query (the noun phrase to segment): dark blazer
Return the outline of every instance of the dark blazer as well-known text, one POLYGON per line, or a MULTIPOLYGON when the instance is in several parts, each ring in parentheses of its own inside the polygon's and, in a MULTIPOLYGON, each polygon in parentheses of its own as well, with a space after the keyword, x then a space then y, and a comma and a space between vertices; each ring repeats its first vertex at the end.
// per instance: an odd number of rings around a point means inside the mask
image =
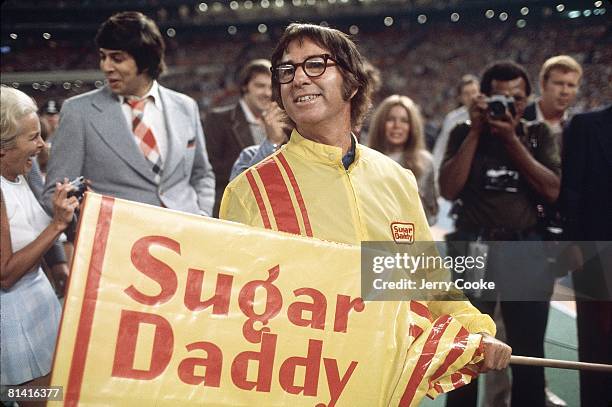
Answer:
MULTIPOLYGON (((564 150, 560 204, 566 218, 566 229, 570 240, 585 241, 612 241, 612 105, 601 110, 575 115, 569 123, 564 132, 564 150)), ((605 298, 612 293, 612 267, 607 271, 600 258, 597 262, 591 262, 594 267, 585 268, 582 273, 576 273, 573 278, 577 284, 577 289, 593 297, 597 298, 601 296, 605 298)), ((608 254, 612 248, 608 244, 608 254)))
MULTIPOLYGON (((563 171, 560 200, 567 219, 566 228, 569 239, 580 241, 584 262, 581 270, 572 274, 576 300, 579 361, 612 364, 612 350, 610 346, 612 335, 610 329, 612 318, 612 228, 612 104, 602 110, 576 115, 572 118, 564 132, 564 146, 563 171)), ((580 393, 582 406, 607 406, 612 397, 612 375, 606 375, 596 372, 580 371, 580 393)))
POLYGON ((255 142, 251 133, 250 128, 245 115, 239 103, 229 106, 213 109, 206 117, 203 123, 204 132, 206 135, 206 144, 209 157, 216 179, 216 194, 213 212, 213 216, 218 217, 220 202, 224 191, 229 181, 232 166, 243 149, 256 143, 255 142))
POLYGON ((573 240, 612 240, 612 105, 601 110, 575 115, 564 130, 564 153, 562 163, 562 179, 561 198, 565 214, 568 220, 569 231, 573 240))

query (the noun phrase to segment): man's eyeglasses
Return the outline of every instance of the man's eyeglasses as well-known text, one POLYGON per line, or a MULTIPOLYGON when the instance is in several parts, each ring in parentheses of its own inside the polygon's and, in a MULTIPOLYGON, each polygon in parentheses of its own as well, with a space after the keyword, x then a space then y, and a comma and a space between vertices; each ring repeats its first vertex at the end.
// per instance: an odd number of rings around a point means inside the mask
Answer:
POLYGON ((328 66, 334 66, 337 64, 327 53, 322 55, 317 55, 308 57, 301 63, 284 63, 270 68, 275 79, 281 84, 286 84, 292 82, 294 79, 297 68, 301 66, 304 72, 308 77, 313 78, 322 76, 328 66))

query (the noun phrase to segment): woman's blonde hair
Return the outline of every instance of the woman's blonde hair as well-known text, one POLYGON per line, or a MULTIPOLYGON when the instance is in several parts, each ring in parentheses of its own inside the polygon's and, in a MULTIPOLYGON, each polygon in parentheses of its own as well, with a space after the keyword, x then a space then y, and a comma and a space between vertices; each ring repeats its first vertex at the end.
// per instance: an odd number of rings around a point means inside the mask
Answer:
POLYGON ((417 180, 424 171, 425 163, 423 157, 425 148, 423 120, 418 106, 411 98, 401 95, 391 95, 383 100, 376 109, 372 116, 369 133, 370 147, 385 154, 389 154, 389 148, 386 137, 385 130, 385 123, 391 109, 396 106, 401 106, 407 111, 408 115, 410 128, 408 138, 403 147, 403 155, 402 162, 404 167, 412 170, 417 180))
POLYGON ((0 87, 0 128, 1 132, 0 145, 0 149, 9 149, 14 147, 16 138, 19 133, 21 120, 32 113, 37 113, 37 108, 36 104, 32 98, 21 91, 4 85, 0 87))

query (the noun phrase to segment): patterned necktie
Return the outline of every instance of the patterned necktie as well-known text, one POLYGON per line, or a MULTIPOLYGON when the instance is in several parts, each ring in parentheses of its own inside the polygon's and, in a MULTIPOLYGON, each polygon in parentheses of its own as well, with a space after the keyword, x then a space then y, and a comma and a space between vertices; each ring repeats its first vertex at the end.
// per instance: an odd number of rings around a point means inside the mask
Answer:
POLYGON ((125 99, 126 103, 131 107, 132 113, 132 128, 136 141, 145 157, 152 164, 152 170, 154 174, 155 182, 159 184, 161 178, 162 166, 162 160, 159 149, 157 145, 156 140, 151 129, 143 120, 145 106, 147 102, 151 100, 151 97, 140 99, 133 99, 131 100, 125 99))

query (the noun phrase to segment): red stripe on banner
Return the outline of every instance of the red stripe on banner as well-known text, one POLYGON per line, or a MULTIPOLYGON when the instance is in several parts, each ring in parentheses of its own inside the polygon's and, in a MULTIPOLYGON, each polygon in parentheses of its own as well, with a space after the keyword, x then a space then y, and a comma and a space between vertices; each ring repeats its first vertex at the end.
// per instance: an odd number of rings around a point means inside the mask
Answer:
POLYGON ((99 287, 110 227, 114 202, 114 198, 103 196, 95 232, 94 243, 91 255, 80 316, 78 325, 73 354, 65 396, 65 405, 70 406, 78 405, 91 334, 99 287))
POLYGON ((256 167, 261 179, 267 194, 277 226, 277 230, 299 235, 300 230, 296 213, 293 206, 288 188, 282 176, 279 166, 273 159, 269 159, 256 167))
MULTIPOLYGON (((59 343, 62 332, 63 323, 65 315, 65 306, 62 309, 58 333, 58 338, 56 342, 56 346, 53 359, 52 366, 55 366, 57 355, 57 346, 59 343)), ((68 279, 66 284, 65 293, 65 298, 70 298, 71 291, 70 290, 71 282, 70 276, 75 275, 71 272, 74 265, 74 252, 77 250, 73 250, 72 256, 69 260, 69 264, 72 265, 68 275, 68 279)), ((83 217, 79 216, 77 221, 76 232, 73 245, 74 248, 78 248, 79 243, 80 229, 82 218, 83 217)), ((85 192, 84 197, 80 205, 79 205, 81 213, 84 213, 87 209, 89 199, 88 198, 90 194, 89 192, 85 192)))
POLYGON ((247 171, 246 174, 247 179, 254 195, 263 221, 264 227, 267 229, 271 229, 270 221, 264 204, 263 199, 255 180, 251 172, 252 171, 247 171))
POLYGON ((463 376, 459 373, 453 373, 451 376, 451 381, 454 388, 454 389, 458 389, 458 388, 463 386, 466 384, 463 380, 463 376))
POLYGON ((434 327, 432 327, 431 331, 425 343, 420 356, 414 368, 403 395, 398 406, 409 406, 413 400, 420 383, 421 383, 430 364, 436 353, 439 342, 452 319, 449 315, 445 315, 438 318, 434 327))
POLYGON ((443 363, 430 378, 430 382, 435 381, 444 375, 448 369, 465 351, 467 344, 469 333, 463 326, 461 328, 454 339, 452 344, 452 348, 447 355, 443 363))
POLYGON ((467 375, 473 378, 475 378, 477 377, 479 373, 467 367, 465 367, 461 369, 460 368, 459 372, 465 375, 467 375))
POLYGON ((415 339, 419 337, 424 331, 421 327, 415 324, 410 324, 409 329, 409 336, 411 336, 415 339))
POLYGON ((293 172, 286 159, 283 153, 279 153, 277 157, 281 163, 288 177, 295 194, 301 213, 305 229, 306 236, 313 237, 312 230, 308 215, 302 195, 295 177, 293 172))
POLYGON ((420 316, 426 318, 431 321, 431 314, 428 308, 428 307, 423 304, 416 301, 411 300, 410 303, 410 310, 420 316))
POLYGON ((478 347, 475 352, 474 357, 480 356, 484 354, 484 344, 481 337, 481 340, 478 347))
MULTIPOLYGON (((480 343, 473 356, 473 358, 481 357, 484 353, 484 344, 481 336, 481 338, 480 343)), ((484 364, 484 359, 479 362, 472 365, 478 369, 481 369, 484 364)))

